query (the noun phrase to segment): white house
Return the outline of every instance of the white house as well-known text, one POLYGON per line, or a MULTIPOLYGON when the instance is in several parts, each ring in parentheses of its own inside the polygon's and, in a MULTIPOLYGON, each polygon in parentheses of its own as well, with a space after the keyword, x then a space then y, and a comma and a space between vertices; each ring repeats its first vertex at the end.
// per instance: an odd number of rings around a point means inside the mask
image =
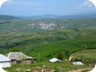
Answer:
POLYGON ((0 65, 2 68, 11 67, 11 60, 5 56, 1 54, 0 55, 0 65))
POLYGON ((95 67, 90 71, 88 72, 96 72, 96 64, 95 67))
POLYGON ((85 65, 80 61, 76 61, 78 62, 72 62, 73 65, 85 65))
POLYGON ((56 58, 51 58, 53 59, 48 60, 53 63, 56 62, 63 62, 61 60, 56 58))

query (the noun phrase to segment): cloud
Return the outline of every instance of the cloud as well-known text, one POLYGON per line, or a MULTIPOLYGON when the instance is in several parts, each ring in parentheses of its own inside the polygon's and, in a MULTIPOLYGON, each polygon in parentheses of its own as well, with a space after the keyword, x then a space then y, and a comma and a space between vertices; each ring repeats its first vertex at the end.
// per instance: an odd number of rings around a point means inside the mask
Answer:
POLYGON ((79 5, 78 9, 86 9, 91 8, 95 8, 95 6, 91 1, 87 0, 84 1, 84 2, 79 5))

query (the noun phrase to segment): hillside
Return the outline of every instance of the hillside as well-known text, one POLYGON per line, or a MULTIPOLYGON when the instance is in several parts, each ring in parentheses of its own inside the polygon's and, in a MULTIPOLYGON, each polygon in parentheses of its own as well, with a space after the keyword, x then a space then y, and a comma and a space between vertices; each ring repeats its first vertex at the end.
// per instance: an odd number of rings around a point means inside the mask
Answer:
POLYGON ((5 15, 0 15, 0 21, 3 20, 10 20, 19 19, 21 18, 13 16, 5 15))
POLYGON ((81 12, 76 14, 68 15, 61 16, 57 15, 43 15, 31 16, 19 16, 20 18, 27 19, 38 19, 36 20, 41 19, 76 19, 89 18, 96 18, 96 10, 95 12, 91 12, 85 13, 87 12, 83 13, 81 12))
POLYGON ((6 22, 7 21, 0 21, 0 52, 4 54, 7 54, 9 52, 16 51, 20 51, 25 53, 26 54, 37 58, 38 61, 44 62, 49 61, 47 60, 53 57, 56 57, 64 60, 70 56, 71 54, 79 51, 92 49, 96 49, 96 18, 92 18, 88 19, 87 18, 85 19, 66 19, 62 20, 52 19, 51 20, 49 19, 31 20, 22 19, 18 20, 10 20, 6 22))
POLYGON ((76 60, 80 59, 85 63, 89 63, 87 62, 91 63, 91 62, 95 63, 96 59, 96 55, 95 57, 96 53, 96 49, 92 49, 90 50, 85 50, 79 51, 75 53, 71 54, 75 57, 72 58, 72 60, 76 60))
POLYGON ((4 21, 0 21, 0 32, 3 33, 20 33, 18 32, 28 33, 32 32, 33 33, 42 32, 55 30, 64 29, 75 29, 79 30, 81 28, 96 27, 96 23, 95 25, 96 21, 96 18, 90 18, 86 19, 66 19, 62 20, 54 19, 47 19, 33 20, 25 20, 27 19, 20 20, 16 20, 4 21))

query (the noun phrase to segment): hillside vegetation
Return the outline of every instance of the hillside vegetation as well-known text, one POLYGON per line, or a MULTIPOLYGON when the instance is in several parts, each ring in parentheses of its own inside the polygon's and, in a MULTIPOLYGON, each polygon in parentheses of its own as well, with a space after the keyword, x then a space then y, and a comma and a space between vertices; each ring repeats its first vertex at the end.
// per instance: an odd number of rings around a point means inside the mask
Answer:
POLYGON ((0 15, 0 21, 5 20, 12 20, 19 19, 21 18, 13 16, 5 15, 0 15))
POLYGON ((22 33, 20 32, 24 33, 28 32, 26 33, 30 33, 33 32, 31 33, 42 32, 49 31, 61 29, 74 29, 78 30, 82 28, 96 27, 95 21, 96 23, 96 18, 92 18, 90 19, 71 19, 57 20, 53 19, 49 20, 51 19, 47 19, 33 20, 23 20, 21 19, 17 20, 19 19, 15 20, 7 20, 9 21, 5 20, 1 20, 0 23, 0 33, 6 33, 4 34, 9 33, 20 33, 18 32, 22 33))
POLYGON ((92 19, 71 19, 59 20, 51 19, 53 20, 48 19, 32 20, 26 20, 22 19, 16 20, 0 20, 0 53, 7 54, 8 52, 15 51, 19 51, 23 52, 28 55, 35 57, 40 62, 45 62, 49 60, 50 58, 55 57, 56 57, 63 60, 68 59, 68 58, 71 54, 79 51, 92 49, 96 49, 96 19, 94 18, 90 18, 92 19))
POLYGON ((91 63, 91 62, 95 63, 96 59, 96 49, 93 49, 89 50, 84 50, 71 54, 75 57, 72 58, 72 60, 80 60, 84 62, 84 63, 88 63, 86 62, 91 63))

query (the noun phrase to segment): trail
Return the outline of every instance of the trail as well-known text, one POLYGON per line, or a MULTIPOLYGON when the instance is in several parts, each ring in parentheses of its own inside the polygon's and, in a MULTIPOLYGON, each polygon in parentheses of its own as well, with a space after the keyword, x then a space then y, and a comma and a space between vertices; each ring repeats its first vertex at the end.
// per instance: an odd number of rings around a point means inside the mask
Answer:
POLYGON ((86 70, 90 71, 91 68, 85 68, 81 69, 69 71, 67 72, 82 72, 86 70))

